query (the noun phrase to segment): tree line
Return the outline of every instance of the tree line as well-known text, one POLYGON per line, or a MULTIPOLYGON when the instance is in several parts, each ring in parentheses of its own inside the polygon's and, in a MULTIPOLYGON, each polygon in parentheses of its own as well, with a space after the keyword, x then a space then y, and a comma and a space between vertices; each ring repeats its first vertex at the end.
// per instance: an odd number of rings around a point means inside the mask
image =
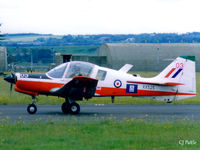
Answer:
MULTIPOLYGON (((8 41, 10 40, 1 41, 2 44, 6 46, 57 46, 78 45, 100 45, 104 43, 200 43, 200 32, 194 32, 190 33, 186 33, 182 34, 174 33, 154 33, 148 34, 150 33, 138 34, 108 34, 88 35, 67 35, 60 37, 62 38, 57 38, 51 34, 45 35, 49 37, 40 37, 32 41, 8 41)), ((31 33, 33 34, 17 34, 11 35, 9 34, 5 35, 5 38, 9 36, 24 36, 22 37, 31 36, 42 36, 39 34, 35 34, 31 33)), ((44 34, 41 35, 45 36, 44 34)))
POLYGON ((46 46, 32 47, 7 47, 8 59, 8 64, 13 63, 22 63, 31 62, 31 56, 34 63, 44 64, 55 63, 55 53, 64 53, 82 55, 92 55, 90 56, 96 55, 98 46, 93 45, 89 45, 89 46, 52 46, 44 47, 46 46))

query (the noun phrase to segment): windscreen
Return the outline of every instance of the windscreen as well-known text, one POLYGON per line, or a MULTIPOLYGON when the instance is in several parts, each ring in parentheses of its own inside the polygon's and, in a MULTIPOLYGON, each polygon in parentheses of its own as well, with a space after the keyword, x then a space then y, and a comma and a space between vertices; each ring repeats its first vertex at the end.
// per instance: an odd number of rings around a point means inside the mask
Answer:
POLYGON ((47 75, 53 78, 62 78, 66 68, 67 68, 68 63, 63 63, 65 64, 62 64, 56 67, 48 72, 47 71, 47 75))

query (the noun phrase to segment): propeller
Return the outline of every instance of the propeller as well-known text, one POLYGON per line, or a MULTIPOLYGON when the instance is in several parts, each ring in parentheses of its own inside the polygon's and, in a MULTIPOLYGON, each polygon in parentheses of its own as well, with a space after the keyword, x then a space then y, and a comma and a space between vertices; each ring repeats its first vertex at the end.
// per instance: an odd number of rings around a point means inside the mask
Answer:
POLYGON ((12 71, 11 74, 5 77, 4 80, 10 83, 11 84, 10 87, 10 93, 12 91, 13 85, 14 84, 17 82, 17 77, 12 71))

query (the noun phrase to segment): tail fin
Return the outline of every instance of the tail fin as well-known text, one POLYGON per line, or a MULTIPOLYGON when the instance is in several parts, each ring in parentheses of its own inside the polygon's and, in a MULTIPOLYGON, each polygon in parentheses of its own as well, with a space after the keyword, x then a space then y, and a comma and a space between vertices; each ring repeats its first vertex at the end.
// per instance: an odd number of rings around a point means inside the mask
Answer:
MULTIPOLYGON (((173 85, 173 83, 176 83, 175 85, 178 85, 177 92, 180 93, 191 93, 190 98, 192 94, 194 97, 196 94, 196 82, 195 63, 195 56, 181 56, 177 58, 169 65, 158 75, 156 77, 158 80, 159 78, 161 82, 162 81, 166 83, 172 83, 171 85, 173 85)), ((182 99, 181 97, 177 99, 182 99)))

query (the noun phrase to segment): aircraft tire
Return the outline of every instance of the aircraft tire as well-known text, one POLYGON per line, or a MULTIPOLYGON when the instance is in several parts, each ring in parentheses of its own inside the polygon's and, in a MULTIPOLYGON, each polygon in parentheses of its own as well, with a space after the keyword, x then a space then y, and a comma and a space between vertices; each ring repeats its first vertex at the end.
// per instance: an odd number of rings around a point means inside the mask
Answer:
POLYGON ((61 107, 61 109, 64 114, 67 114, 71 111, 69 110, 70 104, 66 102, 64 102, 61 107))
POLYGON ((37 108, 35 104, 30 104, 29 106, 28 104, 27 111, 29 114, 35 114, 37 112, 37 108))
POLYGON ((70 104, 70 113, 73 114, 79 114, 80 110, 80 105, 74 102, 70 104))

